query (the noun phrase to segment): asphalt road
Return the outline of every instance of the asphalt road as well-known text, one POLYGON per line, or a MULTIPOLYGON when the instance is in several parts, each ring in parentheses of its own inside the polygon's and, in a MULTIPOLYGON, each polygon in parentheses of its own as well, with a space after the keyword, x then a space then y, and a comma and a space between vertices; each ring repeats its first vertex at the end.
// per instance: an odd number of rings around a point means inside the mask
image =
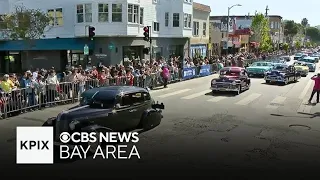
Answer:
MULTIPOLYGON (((246 173, 250 170, 249 175, 256 179, 267 179, 271 173, 289 171, 278 176, 284 178, 291 176, 296 178, 310 176, 314 167, 320 165, 320 105, 309 105, 305 104, 312 90, 313 82, 309 79, 314 73, 310 73, 307 77, 301 78, 299 82, 283 86, 265 84, 263 79, 255 78, 251 80, 252 84, 250 89, 237 96, 227 93, 212 94, 209 88, 211 80, 215 75, 169 85, 169 88, 150 91, 152 96, 156 100, 165 104, 164 117, 160 126, 150 131, 140 134, 140 142, 136 144, 142 159, 122 160, 88 159, 56 164, 51 166, 18 166, 21 173, 10 174, 10 177, 23 176, 28 172, 49 172, 45 175, 58 178, 75 177, 83 177, 89 174, 93 177, 97 176, 101 173, 101 169, 110 176, 115 174, 119 177, 131 177, 136 176, 147 177, 210 176, 214 176, 220 173, 224 175, 235 175, 229 172, 236 171, 246 173), (52 173, 52 168, 55 168, 55 172, 63 172, 69 175, 62 175, 62 173, 52 173), (310 174, 304 174, 302 170, 306 171, 310 174), (267 175, 261 175, 264 171, 267 175)), ((46 119, 71 106, 67 105, 26 114, 0 121, 1 163, 6 168, 15 163, 15 126, 37 126, 42 124, 46 119)))

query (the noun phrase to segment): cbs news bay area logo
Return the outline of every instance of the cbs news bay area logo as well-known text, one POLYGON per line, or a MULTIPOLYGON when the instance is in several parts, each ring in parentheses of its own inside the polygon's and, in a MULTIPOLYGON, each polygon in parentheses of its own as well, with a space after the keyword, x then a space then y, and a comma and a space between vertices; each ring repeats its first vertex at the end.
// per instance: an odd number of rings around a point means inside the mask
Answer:
POLYGON ((139 142, 138 132, 121 133, 115 132, 100 133, 92 132, 73 132, 75 133, 62 132, 59 136, 59 143, 54 143, 54 131, 53 127, 17 127, 16 140, 16 164, 54 164, 54 156, 58 156, 59 159, 70 159, 74 158, 85 159, 91 158, 93 159, 97 158, 108 159, 127 159, 136 158, 140 159, 140 155, 136 146, 135 143, 139 142), (133 143, 130 147, 125 144, 117 144, 120 143, 133 143), (58 151, 56 154, 55 150, 58 151))

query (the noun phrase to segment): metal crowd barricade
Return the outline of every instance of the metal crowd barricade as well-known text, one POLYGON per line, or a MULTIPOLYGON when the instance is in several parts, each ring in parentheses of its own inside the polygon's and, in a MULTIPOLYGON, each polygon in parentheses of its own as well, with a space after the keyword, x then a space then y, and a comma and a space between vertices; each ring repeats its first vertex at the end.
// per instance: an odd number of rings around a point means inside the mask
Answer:
MULTIPOLYGON (((131 85, 152 89, 163 85, 161 74, 160 72, 156 72, 148 75, 136 76, 132 85, 131 83, 126 76, 121 77, 109 78, 102 82, 97 79, 90 79, 85 81, 79 82, 62 82, 58 84, 47 84, 43 83, 31 88, 23 88, 14 90, 9 93, 1 93, 0 105, 1 115, 5 118, 12 115, 16 115, 24 112, 36 110, 48 107, 70 103, 74 103, 79 101, 79 97, 81 93, 89 89, 103 86, 118 85, 131 85)), ((179 68, 179 70, 171 71, 169 83, 184 80, 179 68)), ((217 64, 211 64, 211 72, 218 68, 217 64)), ((200 72, 200 67, 195 67, 198 76, 200 72)))

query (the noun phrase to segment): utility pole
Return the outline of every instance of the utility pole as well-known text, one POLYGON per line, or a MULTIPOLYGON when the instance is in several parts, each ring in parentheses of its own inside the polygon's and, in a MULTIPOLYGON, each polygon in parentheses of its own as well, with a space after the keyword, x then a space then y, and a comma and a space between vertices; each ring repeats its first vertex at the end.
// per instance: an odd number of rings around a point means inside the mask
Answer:
POLYGON ((270 9, 269 10, 268 6, 267 4, 265 11, 265 17, 269 16, 268 15, 268 12, 270 9))
POLYGON ((151 34, 152 28, 151 30, 152 26, 147 26, 149 29, 150 36, 149 34, 150 38, 150 41, 149 39, 150 45, 150 53, 149 51, 150 55, 150 61, 152 61, 153 55, 152 41, 152 32, 151 34))

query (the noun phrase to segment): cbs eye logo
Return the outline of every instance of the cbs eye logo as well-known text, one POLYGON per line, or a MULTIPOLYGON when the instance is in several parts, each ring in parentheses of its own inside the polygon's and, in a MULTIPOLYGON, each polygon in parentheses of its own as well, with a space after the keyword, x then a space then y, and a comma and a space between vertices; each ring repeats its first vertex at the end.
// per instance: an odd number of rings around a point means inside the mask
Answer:
POLYGON ((64 133, 61 133, 59 137, 61 142, 64 143, 68 143, 71 139, 71 135, 67 132, 62 132, 64 133))

